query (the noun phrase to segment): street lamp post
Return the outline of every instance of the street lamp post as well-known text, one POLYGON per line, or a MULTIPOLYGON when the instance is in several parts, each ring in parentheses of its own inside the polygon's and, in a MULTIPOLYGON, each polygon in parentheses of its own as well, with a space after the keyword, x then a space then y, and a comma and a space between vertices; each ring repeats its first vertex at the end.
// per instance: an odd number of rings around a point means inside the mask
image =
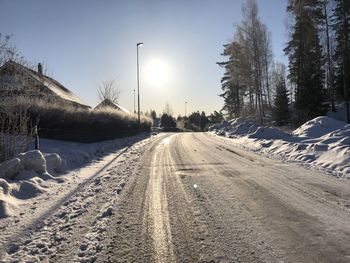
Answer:
POLYGON ((185 105, 185 117, 187 117, 187 104, 188 102, 186 100, 185 105))
POLYGON ((143 45, 143 44, 144 43, 141 42, 137 43, 137 83, 138 99, 138 128, 140 131, 140 99, 139 84, 140 84, 139 77, 139 47, 143 45))

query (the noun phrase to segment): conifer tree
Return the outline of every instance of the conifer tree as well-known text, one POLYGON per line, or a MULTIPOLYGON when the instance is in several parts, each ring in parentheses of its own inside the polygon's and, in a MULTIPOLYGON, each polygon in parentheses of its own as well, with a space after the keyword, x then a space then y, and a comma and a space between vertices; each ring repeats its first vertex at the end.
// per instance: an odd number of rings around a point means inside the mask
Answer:
POLYGON ((336 82, 338 97, 347 102, 347 121, 350 122, 349 109, 349 105, 350 79, 350 0, 336 0, 332 22, 336 36, 336 47, 334 57, 335 62, 336 60, 336 82))
POLYGON ((204 111, 203 110, 200 116, 200 125, 201 131, 204 131, 206 128, 209 122, 209 120, 204 111))
POLYGON ((291 37, 284 52, 289 56, 289 77, 292 83, 295 84, 295 108, 297 118, 294 123, 298 125, 304 122, 315 117, 325 114, 326 108, 324 104, 325 100, 325 92, 323 84, 324 77, 322 53, 319 36, 318 27, 323 17, 322 10, 322 0, 289 0, 288 4, 287 11, 293 15, 294 20, 294 24, 292 28, 291 37))
POLYGON ((222 62, 218 62, 217 64, 225 69, 224 75, 221 81, 223 93, 218 96, 224 97, 224 105, 223 110, 225 110, 230 117, 239 117, 241 108, 243 105, 243 101, 242 96, 243 90, 242 83, 240 75, 240 66, 242 65, 242 61, 241 57, 242 47, 236 42, 232 42, 232 43, 224 45, 224 51, 222 55, 228 57, 228 61, 222 62))
POLYGON ((279 79, 277 80, 276 87, 276 93, 274 99, 273 118, 277 125, 278 126, 282 126, 287 124, 290 116, 288 91, 287 90, 285 80, 283 76, 279 76, 279 79))
POLYGON ((334 37, 333 30, 331 26, 331 22, 332 12, 333 0, 323 0, 323 13, 324 17, 323 28, 323 33, 320 38, 323 38, 324 45, 325 65, 326 80, 325 82, 327 90, 328 100, 330 101, 331 107, 332 112, 336 112, 335 101, 335 97, 334 72, 334 60, 333 62, 334 47, 333 43, 334 42, 334 37))

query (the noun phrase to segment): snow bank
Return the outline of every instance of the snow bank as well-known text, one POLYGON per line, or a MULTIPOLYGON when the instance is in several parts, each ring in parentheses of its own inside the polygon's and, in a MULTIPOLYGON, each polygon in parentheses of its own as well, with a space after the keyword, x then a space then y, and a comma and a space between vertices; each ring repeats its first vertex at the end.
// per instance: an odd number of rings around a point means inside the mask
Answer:
POLYGON ((113 152, 148 137, 147 133, 136 136, 89 144, 43 139, 40 141, 41 147, 41 151, 37 150, 31 150, 27 152, 19 154, 14 158, 0 164, 0 219, 15 215, 19 212, 18 205, 25 203, 33 202, 32 199, 40 195, 53 189, 54 185, 65 183, 71 180, 69 171, 80 168, 85 165, 113 152))
POLYGON ((19 154, 14 158, 10 160, 4 162, 0 164, 0 178, 15 180, 20 176, 33 172, 38 176, 47 177, 51 175, 46 171, 58 172, 66 168, 64 164, 63 166, 63 162, 59 155, 55 153, 48 154, 44 154, 38 150, 34 150, 19 154))
POLYGON ((10 194, 11 190, 12 190, 10 184, 5 180, 0 178, 0 218, 3 218, 8 217, 13 215, 13 210, 17 207, 15 198, 12 198, 10 194))
POLYGON ((59 172, 57 173, 66 171, 67 167, 66 166, 66 162, 63 160, 61 158, 57 153, 51 153, 49 154, 44 154, 44 157, 46 161, 48 171, 51 173, 57 172, 59 172))
POLYGON ((47 139, 40 139, 41 149, 45 156, 46 160, 50 159, 50 164, 53 156, 49 156, 45 153, 54 153, 58 155, 61 159, 61 163, 58 167, 53 169, 59 172, 63 172, 66 170, 70 170, 78 168, 95 159, 108 154, 118 149, 126 146, 132 144, 137 141, 149 135, 146 133, 136 136, 123 138, 111 140, 95 143, 79 143, 66 141, 62 141, 47 139))
POLYGON ((253 121, 246 120, 242 118, 236 118, 238 119, 233 119, 229 121, 223 121, 223 122, 219 124, 215 124, 214 126, 209 127, 209 131, 213 131, 217 134, 222 135, 226 135, 230 137, 242 136, 243 135, 250 134, 256 131, 258 127, 253 121))
POLYGON ((14 158, 5 162, 0 165, 0 219, 14 215, 18 203, 22 200, 30 199, 46 192, 49 187, 49 180, 59 184, 65 180, 57 178, 47 172, 47 169, 52 171, 62 164, 57 160, 61 160, 57 154, 51 154, 45 155, 40 151, 34 150, 19 154, 14 158))
POLYGON ((293 134, 300 137, 303 137, 318 138, 332 132, 336 130, 341 129, 347 124, 342 121, 338 121, 329 117, 321 116, 323 117, 318 117, 314 119, 307 122, 294 131, 293 134))
POLYGON ((266 127, 258 127, 255 131, 248 135, 249 138, 258 139, 265 139, 269 140, 278 139, 285 139, 290 137, 290 135, 284 132, 277 129, 266 127))
POLYGON ((287 161, 299 162, 305 165, 323 168, 337 176, 350 177, 350 125, 344 122, 328 117, 318 117, 308 121, 290 134, 271 127, 261 127, 250 121, 246 121, 240 118, 214 125, 209 130, 218 135, 222 135, 233 139, 235 143, 243 146, 244 148, 266 154, 269 156, 287 161))

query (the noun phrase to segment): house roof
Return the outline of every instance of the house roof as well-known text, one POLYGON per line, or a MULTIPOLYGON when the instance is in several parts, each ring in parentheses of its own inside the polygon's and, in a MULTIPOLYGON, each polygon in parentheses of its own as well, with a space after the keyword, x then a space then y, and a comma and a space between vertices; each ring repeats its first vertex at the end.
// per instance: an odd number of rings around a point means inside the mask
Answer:
POLYGON ((96 106, 95 109, 101 108, 104 107, 111 107, 122 111, 126 113, 130 114, 130 113, 127 109, 123 107, 119 104, 111 101, 112 100, 106 99, 104 99, 101 103, 96 106))
POLYGON ((61 98, 68 101, 81 105, 85 107, 90 107, 85 103, 76 95, 72 92, 63 86, 62 84, 55 80, 45 75, 24 66, 11 60, 8 60, 0 69, 0 71, 9 66, 15 67, 21 71, 37 81, 42 83, 45 87, 49 89, 55 94, 61 98))

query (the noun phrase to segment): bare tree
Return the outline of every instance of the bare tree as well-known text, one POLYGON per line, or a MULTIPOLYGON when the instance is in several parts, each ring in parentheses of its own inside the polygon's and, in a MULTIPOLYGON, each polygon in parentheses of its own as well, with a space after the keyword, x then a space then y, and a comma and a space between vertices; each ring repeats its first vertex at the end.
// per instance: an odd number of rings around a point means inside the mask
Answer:
POLYGON ((120 96, 120 92, 117 87, 114 79, 110 79, 102 82, 102 85, 99 87, 98 92, 98 96, 100 101, 109 100, 114 103, 118 103, 119 98, 120 96))
POLYGON ((244 62, 239 65, 242 69, 245 68, 241 76, 246 79, 244 82, 247 87, 249 95, 249 100, 250 110, 256 114, 260 122, 263 123, 266 105, 271 106, 271 89, 269 81, 269 72, 272 59, 271 42, 271 36, 266 26, 260 20, 258 13, 258 7, 255 0, 249 0, 242 6, 243 20, 236 28, 236 40, 243 49, 242 54, 244 54, 244 62))
POLYGON ((248 0, 242 9, 243 13, 243 18, 242 25, 244 29, 249 51, 250 57, 252 64, 252 70, 254 81, 255 99, 255 103, 260 122, 262 125, 263 121, 264 112, 263 103, 263 63, 262 65, 263 60, 261 44, 262 44, 261 34, 262 24, 260 21, 258 14, 258 8, 255 0, 248 0))
POLYGON ((267 95, 267 100, 270 110, 272 105, 271 93, 271 89, 269 79, 270 81, 270 67, 272 63, 273 53, 272 55, 271 38, 271 32, 269 32, 266 26, 267 25, 262 24, 261 30, 262 36, 262 44, 261 42, 262 47, 262 51, 263 69, 263 73, 265 81, 264 91, 267 95))
POLYGON ((1 66, 6 62, 9 60, 12 60, 20 64, 24 65, 29 66, 30 63, 24 59, 24 58, 21 54, 18 49, 15 45, 11 43, 11 35, 4 35, 0 33, 0 66, 1 66))

